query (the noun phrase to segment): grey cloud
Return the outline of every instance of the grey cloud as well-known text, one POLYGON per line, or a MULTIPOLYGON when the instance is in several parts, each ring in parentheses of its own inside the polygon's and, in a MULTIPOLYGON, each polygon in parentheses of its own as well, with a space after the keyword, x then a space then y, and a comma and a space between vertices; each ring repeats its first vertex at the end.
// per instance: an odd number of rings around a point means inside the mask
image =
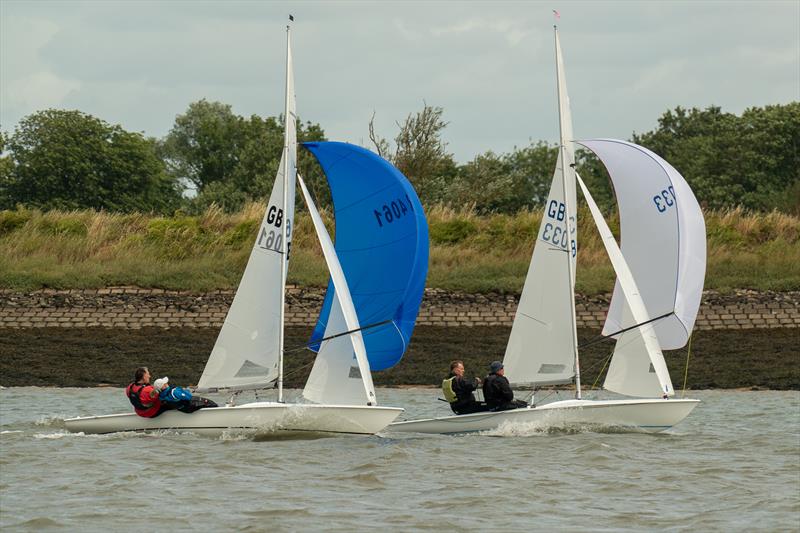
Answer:
MULTIPOLYGON (((539 139, 554 141, 557 135, 551 5, 538 2, 21 2, 5 0, 0 4, 2 26, 36 19, 57 29, 44 44, 18 32, 0 31, 0 119, 5 130, 34 109, 24 99, 8 97, 9 87, 45 78, 50 85, 38 86, 39 105, 52 90, 49 106, 75 107, 130 129, 161 137, 189 103, 203 97, 228 103, 240 114, 277 115, 282 111, 286 14, 294 13, 293 48, 299 113, 302 119, 320 123, 331 138, 359 143, 367 139, 367 124, 374 109, 379 134, 391 138, 396 131, 395 122, 420 109, 423 101, 445 108, 446 141, 461 162, 489 149, 500 153, 539 139), (12 51, 27 46, 25 62, 11 60, 12 51), (14 34, 15 43, 7 42, 2 34, 14 34), (60 78, 63 89, 51 90, 60 78)), ((622 2, 561 2, 559 22, 576 135, 629 137, 633 131, 652 130, 662 112, 675 106, 721 105, 726 111, 741 112, 745 107, 800 99, 800 5, 796 2, 727 2, 721 10, 719 2, 622 2)))

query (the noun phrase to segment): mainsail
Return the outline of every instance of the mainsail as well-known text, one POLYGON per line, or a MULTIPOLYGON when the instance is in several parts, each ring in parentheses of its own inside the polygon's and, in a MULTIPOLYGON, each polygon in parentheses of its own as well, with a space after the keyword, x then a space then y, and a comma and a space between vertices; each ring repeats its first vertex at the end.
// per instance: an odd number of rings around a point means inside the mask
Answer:
POLYGON ((281 302, 284 294, 284 275, 290 257, 285 253, 290 247, 294 218, 295 184, 297 153, 296 122, 296 104, 290 44, 287 35, 287 65, 285 145, 269 201, 240 284, 197 387, 199 391, 215 388, 246 389, 263 387, 277 378, 282 332, 281 302), (285 261, 283 270, 280 261, 285 261))
POLYGON ((560 113, 561 145, 537 240, 513 324, 504 359, 507 374, 514 383, 544 385, 570 382, 575 375, 576 345, 573 289, 575 280, 575 267, 577 248, 576 188, 572 140, 572 123, 560 44, 556 32, 556 45, 558 94, 560 113))
MULTIPOLYGON (((371 151, 351 144, 336 142, 314 142, 303 144, 318 160, 328 180, 335 211, 335 250, 347 281, 359 322, 365 329, 363 335, 371 369, 378 370, 389 368, 400 360, 410 341, 424 289, 428 263, 428 229, 422 206, 411 184, 395 167, 371 151), (387 322, 375 328, 369 326, 387 322)), ((332 327, 336 315, 334 303, 337 297, 337 287, 331 278, 318 322, 312 334, 312 342, 346 329, 332 327)))

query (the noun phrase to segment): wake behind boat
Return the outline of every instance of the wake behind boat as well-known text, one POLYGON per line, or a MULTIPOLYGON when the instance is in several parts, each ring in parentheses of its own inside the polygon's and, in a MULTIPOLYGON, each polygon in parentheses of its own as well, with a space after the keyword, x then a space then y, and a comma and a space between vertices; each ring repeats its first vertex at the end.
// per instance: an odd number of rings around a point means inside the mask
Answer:
POLYGON ((198 384, 197 392, 229 391, 232 395, 227 406, 201 409, 190 414, 170 410, 149 419, 132 413, 65 419, 68 431, 88 433, 175 429, 216 435, 229 430, 252 430, 262 433, 298 431, 373 434, 384 428, 404 410, 400 408, 378 406, 370 370, 389 368, 400 360, 410 341, 421 300, 427 271, 428 245, 427 225, 419 199, 407 179, 387 161, 365 149, 344 143, 320 142, 305 145, 320 163, 331 189, 336 221, 336 243, 335 247, 309 192, 297 170, 296 110, 290 36, 287 26, 287 57, 284 149, 272 192, 242 279, 198 384), (299 403, 283 402, 283 367, 284 347, 284 308, 286 279, 294 224, 295 180, 298 180, 330 274, 330 283, 319 321, 308 346, 318 353, 299 403), (257 401, 236 406, 238 393, 277 388, 277 402, 257 401))
POLYGON ((387 429, 400 432, 455 433, 492 430, 504 424, 596 424, 639 428, 649 431, 663 431, 683 420, 700 401, 688 399, 672 399, 674 390, 661 349, 682 348, 690 337, 699 306, 705 271, 706 252, 705 225, 700 207, 685 179, 668 163, 648 149, 628 142, 610 139, 574 141, 571 117, 558 32, 555 28, 555 42, 560 134, 560 147, 555 170, 533 254, 502 364, 512 384, 536 388, 575 383, 576 399, 509 411, 487 412, 392 423, 387 429), (582 400, 574 293, 577 247, 577 182, 581 188, 618 279, 602 334, 617 341, 603 388, 627 396, 646 399, 604 400, 582 400), (621 249, 584 183, 575 171, 575 141, 595 152, 608 170, 619 206, 621 249))

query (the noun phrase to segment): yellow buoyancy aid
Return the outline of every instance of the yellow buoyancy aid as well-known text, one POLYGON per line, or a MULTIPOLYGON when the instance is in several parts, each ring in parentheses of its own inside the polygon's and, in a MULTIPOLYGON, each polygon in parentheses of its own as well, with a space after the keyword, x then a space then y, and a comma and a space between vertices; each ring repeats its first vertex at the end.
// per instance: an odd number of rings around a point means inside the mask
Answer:
POLYGON ((442 380, 442 391, 445 398, 449 403, 453 403, 457 401, 457 396, 453 389, 452 385, 454 380, 456 376, 455 376, 442 380))

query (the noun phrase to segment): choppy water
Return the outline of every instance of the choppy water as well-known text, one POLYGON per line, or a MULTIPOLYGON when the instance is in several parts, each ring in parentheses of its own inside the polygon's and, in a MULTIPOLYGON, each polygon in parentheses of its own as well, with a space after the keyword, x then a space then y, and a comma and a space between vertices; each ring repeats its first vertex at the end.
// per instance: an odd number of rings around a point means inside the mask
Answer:
MULTIPOLYGON (((65 433, 62 419, 79 414, 105 414, 129 409, 121 389, 8 388, 0 390, 0 527, 5 531, 55 529, 94 531, 112 528, 169 530, 364 530, 379 527, 408 530, 434 529, 607 531, 611 530, 790 531, 800 530, 800 392, 699 392, 691 395, 704 400, 683 423, 664 434, 581 431, 544 431, 533 427, 497 435, 332 437, 307 440, 257 440, 237 436, 215 439, 184 434, 82 436, 65 433)), ((436 400, 437 390, 379 390, 381 403, 407 407, 405 418, 445 414, 448 406, 436 400)))

